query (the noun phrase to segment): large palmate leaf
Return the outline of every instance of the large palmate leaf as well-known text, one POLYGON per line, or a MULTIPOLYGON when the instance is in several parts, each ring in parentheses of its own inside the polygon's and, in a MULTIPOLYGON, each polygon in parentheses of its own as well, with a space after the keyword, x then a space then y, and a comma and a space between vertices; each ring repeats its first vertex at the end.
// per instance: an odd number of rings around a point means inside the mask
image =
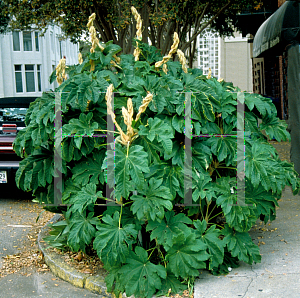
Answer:
POLYGON ((201 199, 207 198, 207 201, 211 201, 212 198, 215 194, 215 184, 211 183, 211 179, 210 175, 206 172, 205 174, 201 173, 199 174, 195 169, 195 172, 193 172, 193 192, 192 197, 194 202, 198 201, 199 197, 201 199))
POLYGON ((185 156, 185 148, 183 143, 179 143, 179 141, 175 140, 173 143, 172 151, 169 155, 166 151, 164 154, 164 159, 167 160, 172 158, 172 165, 177 165, 181 167, 182 168, 184 168, 185 156))
POLYGON ((99 219, 96 217, 94 217, 94 213, 90 212, 87 217, 83 214, 78 214, 78 213, 71 218, 70 230, 68 236, 68 244, 74 251, 78 251, 80 250, 85 251, 86 246, 90 244, 95 235, 96 230, 95 226, 99 223, 99 219))
POLYGON ((160 163, 160 161, 159 152, 162 151, 162 147, 156 140, 152 141, 149 140, 146 136, 140 135, 140 137, 135 140, 135 144, 142 146, 147 154, 148 152, 148 163, 151 164, 152 162, 156 163, 160 163))
POLYGON ((163 183, 162 185, 168 187, 173 197, 175 197, 176 193, 182 197, 183 197, 183 187, 184 189, 183 180, 184 178, 182 169, 178 166, 173 166, 169 163, 162 163, 160 164, 154 165, 149 167, 150 171, 150 172, 145 175, 145 178, 150 179, 148 178, 153 177, 153 175, 158 178, 163 178, 163 183))
POLYGON ((161 288, 161 280, 166 278, 166 269, 161 265, 156 265, 152 263, 148 260, 148 255, 146 250, 138 246, 135 248, 135 252, 130 251, 129 256, 126 261, 126 265, 122 266, 119 272, 122 274, 122 283, 125 284, 126 292, 126 296, 134 295, 142 297, 151 298, 156 291, 156 290, 161 288))
POLYGON ((272 103, 271 99, 265 98, 258 94, 247 94, 246 92, 245 97, 245 103, 251 112, 253 109, 255 105, 256 108, 262 116, 266 116, 267 115, 271 116, 274 111, 275 107, 272 103))
POLYGON ((139 129, 140 129, 139 134, 141 135, 145 135, 151 141, 152 141, 156 138, 158 142, 162 145, 167 154, 170 154, 172 151, 172 140, 171 140, 174 136, 172 127, 165 122, 157 118, 151 119, 153 118, 149 118, 148 120, 149 126, 140 126, 139 129))
POLYGON ((82 135, 93 135, 96 128, 97 129, 98 128, 98 124, 96 122, 92 122, 93 113, 91 112, 87 114, 87 115, 82 113, 80 114, 79 119, 74 119, 74 118, 69 121, 69 123, 62 126, 62 132, 64 136, 71 135, 71 134, 82 135))
MULTIPOLYGON (((130 176, 137 187, 142 186, 144 182, 144 177, 143 172, 145 173, 149 172, 148 163, 148 154, 144 150, 142 146, 137 145, 131 146, 127 149, 119 144, 116 144, 115 153, 115 169, 114 173, 109 173, 108 172, 108 176, 114 174, 116 181, 116 195, 118 199, 122 196, 128 199, 129 193, 129 182, 130 176)), ((114 164, 114 155, 108 157, 108 163, 114 164)), ((113 178, 108 180, 113 181, 113 178)))
POLYGON ((207 223, 204 219, 202 222, 198 220, 197 220, 193 223, 196 229, 195 233, 196 235, 196 239, 199 239, 204 242, 207 246, 208 252, 211 256, 209 260, 209 270, 211 270, 215 267, 217 267, 221 264, 223 263, 224 255, 224 251, 225 243, 220 239, 221 231, 218 229, 216 229, 216 225, 212 225, 208 230, 207 227, 207 223))
POLYGON ((102 191, 97 191, 97 187, 95 183, 90 183, 85 186, 68 200, 71 205, 70 209, 67 211, 74 213, 78 212, 82 214, 84 212, 91 206, 93 211, 93 207, 97 200, 98 199, 103 197, 102 191))
MULTIPOLYGON (((190 87, 194 92, 192 95, 192 117, 201 121, 204 119, 214 122, 215 118, 215 110, 219 107, 220 103, 219 97, 213 88, 207 84, 194 80, 190 87), (192 88, 195 86, 197 88, 192 88)), ((190 76, 189 80, 192 78, 190 76)))
POLYGON ((216 187, 219 193, 217 197, 216 204, 222 208, 226 221, 230 227, 234 227, 238 231, 243 232, 247 231, 255 224, 257 217, 255 213, 255 206, 245 206, 245 197, 243 197, 244 192, 242 190, 238 193, 233 190, 233 183, 236 182, 233 178, 225 177, 219 179, 216 187))
POLYGON ((135 228, 135 224, 128 224, 121 227, 119 223, 119 212, 115 212, 113 216, 107 215, 102 218, 103 223, 98 223, 97 228, 96 237, 93 243, 94 248, 97 252, 102 261, 106 264, 107 262, 111 267, 116 263, 125 263, 127 257, 129 252, 129 246, 134 243, 138 232, 135 228))
POLYGON ((274 196, 271 191, 268 192, 264 190, 262 186, 260 186, 257 188, 253 188, 253 186, 249 184, 248 183, 246 190, 245 197, 246 195, 246 202, 249 204, 255 204, 253 205, 257 207, 256 208, 255 212, 257 213, 257 217, 264 216, 264 220, 265 224, 270 220, 274 220, 276 217, 276 206, 278 206, 278 204, 277 200, 274 196))
POLYGON ((155 220, 159 221, 163 218, 165 213, 165 209, 171 210, 173 206, 171 201, 173 200, 170 190, 166 187, 161 185, 164 179, 157 179, 151 178, 148 185, 144 185, 144 187, 138 189, 139 195, 133 195, 131 198, 132 201, 134 201, 131 207, 131 211, 137 215, 138 220, 145 218, 149 220, 155 221, 155 220))
POLYGON ((187 225, 192 223, 191 219, 184 215, 185 214, 180 213, 176 215, 174 211, 167 211, 165 214, 165 218, 160 222, 150 220, 146 228, 147 231, 151 231, 150 239, 152 240, 156 238, 158 243, 164 246, 166 250, 172 246, 173 242, 173 238, 181 233, 187 233, 189 229, 187 225))
MULTIPOLYGON (((246 149, 245 164, 246 162, 245 173, 246 177, 251 180, 254 187, 258 187, 259 183, 263 186, 266 191, 272 190, 272 176, 280 175, 282 171, 278 163, 271 157, 276 155, 275 150, 272 146, 267 143, 254 143, 250 151, 246 149)), ((275 190, 276 192, 278 184, 273 185, 274 192, 275 190)))
POLYGON ((232 256, 237 257, 241 260, 251 265, 253 262, 260 263, 261 259, 261 256, 259 252, 259 247, 253 243, 251 238, 249 234, 245 232, 236 232, 226 224, 225 227, 222 231, 222 235, 225 236, 223 240, 232 256))
POLYGON ((193 141, 192 148, 192 158, 193 164, 198 171, 205 174, 212 160, 212 153, 210 148, 206 145, 204 144, 205 140, 201 140, 200 142, 199 138, 195 143, 193 141))
POLYGON ((209 259, 210 255, 206 252, 207 246, 206 244, 198 239, 196 239, 194 233, 190 233, 190 234, 186 236, 182 233, 174 238, 174 243, 172 247, 167 251, 166 260, 169 261, 169 267, 173 274, 177 277, 187 278, 190 276, 198 276, 199 272, 198 270, 206 267, 205 261, 209 259))
POLYGON ((167 265, 167 274, 166 278, 162 280, 162 283, 161 290, 159 290, 156 294, 156 296, 166 295, 173 294, 177 294, 181 295, 184 290, 187 290, 188 286, 180 281, 173 273, 172 275, 172 271, 169 267, 171 266, 167 265), (171 288, 171 292, 170 290, 171 288))
MULTIPOLYGON (((33 151, 31 155, 27 158, 20 161, 18 170, 15 177, 16 185, 20 188, 25 191, 31 190, 34 191, 38 189, 38 187, 45 187, 47 183, 49 184, 53 181, 54 171, 54 165, 53 152, 42 146, 40 149, 33 151)), ((64 173, 66 171, 64 162, 61 165, 61 169, 64 173)))
POLYGON ((228 136, 226 137, 220 136, 222 137, 211 137, 204 141, 204 145, 205 145, 211 148, 211 152, 215 155, 217 156, 219 162, 224 161, 226 161, 225 162, 227 166, 233 163, 233 162, 235 155, 237 143, 236 137, 232 137, 228 136))
POLYGON ((288 127, 287 126, 286 122, 279 119, 273 115, 271 116, 273 117, 263 117, 262 122, 259 126, 260 130, 264 130, 269 137, 271 139, 275 138, 278 142, 285 141, 290 141, 290 136, 286 129, 288 127))
POLYGON ((87 157, 89 158, 84 159, 74 167, 73 167, 72 171, 73 175, 72 178, 74 182, 75 183, 81 185, 85 185, 89 183, 93 183, 97 184, 100 182, 102 185, 104 182, 104 174, 102 168, 103 161, 105 157, 105 150, 103 149, 100 151, 94 151, 92 157, 87 157))

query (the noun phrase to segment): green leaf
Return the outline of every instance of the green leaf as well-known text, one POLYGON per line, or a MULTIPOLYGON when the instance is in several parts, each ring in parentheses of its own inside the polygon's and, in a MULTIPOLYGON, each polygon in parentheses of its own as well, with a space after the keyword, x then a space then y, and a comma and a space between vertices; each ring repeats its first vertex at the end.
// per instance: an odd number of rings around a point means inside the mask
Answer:
POLYGON ((127 257, 129 253, 129 247, 134 243, 138 233, 136 229, 134 224, 128 224, 123 226, 119 226, 119 212, 115 212, 113 216, 107 215, 102 218, 103 223, 98 224, 97 227, 96 237, 94 241, 93 246, 101 260, 106 264, 107 262, 111 267, 116 263, 125 263, 127 257))
POLYGON ((172 246, 173 242, 173 238, 181 233, 187 233, 188 227, 187 225, 192 223, 191 219, 186 216, 182 213, 175 215, 175 211, 167 211, 165 214, 165 218, 160 222, 150 220, 146 228, 147 231, 151 231, 150 239, 152 240, 156 238, 158 243, 159 244, 163 245, 166 250, 172 246))
POLYGON ((201 92, 199 93, 193 94, 194 100, 192 100, 192 107, 193 113, 198 116, 197 117, 199 120, 204 117, 206 119, 213 122, 215 119, 215 115, 213 106, 211 102, 210 95, 205 92, 201 92))
POLYGON ((234 257, 238 257, 240 261, 243 261, 251 265, 253 262, 260 263, 261 261, 261 256, 259 252, 259 247, 252 242, 250 235, 246 232, 236 232, 226 224, 225 227, 222 231, 222 235, 225 236, 223 240, 226 244, 230 253, 234 257))
POLYGON ((212 161, 212 153, 210 148, 204 144, 204 141, 196 141, 198 142, 193 142, 192 151, 192 158, 193 164, 197 170, 201 173, 205 174, 209 166, 212 161))
POLYGON ((170 266, 167 266, 167 273, 166 279, 163 279, 161 288, 156 294, 156 296, 167 295, 172 294, 176 295, 177 294, 181 295, 184 290, 187 290, 188 286, 179 281, 174 274, 172 274, 171 270, 168 270, 169 269, 168 267, 170 266), (171 289, 171 293, 170 294, 169 289, 171 289))
MULTIPOLYGON (((144 177, 143 172, 145 173, 149 172, 148 163, 148 154, 144 150, 142 146, 136 145, 130 146, 127 153, 127 148, 120 145, 121 144, 116 144, 115 149, 115 171, 114 171, 116 182, 116 193, 118 200, 122 196, 127 199, 129 195, 129 182, 130 176, 137 187, 144 185, 144 177)), ((107 159, 109 163, 114 164, 113 155, 107 159)), ((108 173, 109 176, 113 173, 108 173)), ((113 179, 110 180, 113 181, 113 179)))
POLYGON ((95 122, 91 122, 92 116, 93 118, 93 113, 91 112, 87 114, 88 115, 81 113, 78 120, 73 118, 69 121, 69 124, 66 124, 62 126, 62 132, 64 136, 69 136, 72 134, 80 135, 81 136, 88 135, 92 136, 94 134, 94 130, 98 128, 98 124, 95 122))
MULTIPOLYGON (((216 200, 216 204, 221 207, 227 222, 230 227, 234 227, 238 231, 243 232, 247 231, 256 223, 257 217, 253 206, 245 206, 241 205, 241 206, 237 204, 237 193, 231 193, 231 188, 230 184, 229 179, 220 178, 218 182, 221 184, 217 186, 221 194, 216 200)), ((245 198, 243 202, 238 202, 241 204, 245 204, 245 198)))
POLYGON ((87 209, 90 207, 93 207, 97 200, 97 199, 102 197, 103 195, 101 190, 97 192, 97 188, 96 184, 92 183, 90 183, 83 187, 80 191, 75 194, 77 195, 72 196, 69 201, 70 206, 68 212, 72 212, 74 213, 78 212, 82 214, 87 209))
POLYGON ((156 163, 160 163, 160 158, 158 152, 162 151, 162 146, 159 145, 155 139, 152 143, 146 136, 141 136, 135 140, 135 144, 142 146, 144 149, 144 151, 148 153, 148 164, 151 164, 152 162, 156 163))
POLYGON ((79 214, 77 213, 73 218, 72 216, 72 220, 70 224, 70 231, 68 237, 68 244, 74 251, 78 251, 81 250, 85 252, 85 248, 90 244, 95 235, 96 230, 95 227, 99 222, 99 219, 96 217, 94 217, 94 213, 90 212, 87 217, 83 214, 79 214))
POLYGON ((146 174, 145 177, 147 179, 155 175, 156 178, 163 178, 163 184, 161 185, 165 186, 170 189, 170 191, 173 197, 175 197, 178 193, 181 197, 185 196, 183 195, 184 183, 183 179, 184 180, 182 168, 178 166, 173 166, 170 164, 166 163, 162 163, 160 164, 151 166, 149 174, 146 174))
POLYGON ((142 297, 151 298, 155 294, 156 290, 161 288, 161 279, 166 279, 166 269, 161 265, 156 265, 152 263, 148 260, 148 255, 146 250, 138 246, 135 248, 135 252, 130 251, 129 257, 127 258, 126 263, 119 271, 122 275, 121 279, 123 284, 125 284, 126 292, 127 296, 133 295, 142 297))
POLYGON ((201 221, 197 220, 193 222, 196 229, 195 233, 196 237, 196 239, 200 239, 202 241, 206 244, 208 248, 208 252, 211 256, 210 260, 209 261, 209 270, 211 270, 215 267, 217 267, 221 264, 223 263, 224 255, 224 251, 225 243, 219 238, 221 234, 220 230, 216 229, 216 225, 212 225, 208 230, 207 228, 207 224, 205 220, 201 221))
POLYGON ((264 117, 262 118, 262 122, 259 127, 261 131, 265 130, 265 132, 269 137, 271 139, 275 138, 278 142, 285 141, 290 141, 290 136, 287 130, 287 126, 286 122, 279 119, 274 115, 271 116, 273 117, 264 117))
POLYGON ((98 183, 104 184, 104 173, 101 167, 102 167, 103 161, 105 157, 105 150, 103 149, 104 150, 95 151, 93 152, 93 156, 85 159, 76 164, 76 166, 72 168, 72 172, 73 174, 72 178, 75 184, 80 185, 85 185, 89 183, 99 184, 98 183))
POLYGON ((264 216, 264 220, 265 224, 270 220, 274 220, 276 217, 276 206, 278 207, 279 206, 276 198, 272 193, 271 191, 267 192, 260 185, 258 188, 254 188, 251 184, 247 184, 246 191, 245 195, 247 204, 255 204, 256 208, 257 217, 264 216))
POLYGON ((272 114, 272 105, 274 106, 272 103, 271 99, 269 99, 265 98, 260 95, 255 93, 251 94, 247 94, 246 92, 245 97, 245 103, 251 112, 253 110, 254 106, 255 106, 261 115, 264 116, 268 115, 271 116, 272 114))
POLYGON ((246 177, 250 180, 254 187, 258 187, 259 183, 263 186, 266 191, 272 190, 272 182, 271 177, 282 172, 277 162, 275 162, 271 155, 276 156, 275 149, 270 144, 266 143, 259 142, 255 142, 250 150, 246 149, 245 158, 246 156, 245 163, 245 173, 246 177))
POLYGON ((205 261, 209 259, 210 255, 206 251, 207 245, 198 239, 195 238, 195 234, 191 233, 186 236, 182 233, 174 238, 174 243, 172 247, 167 251, 166 260, 169 261, 169 267, 172 273, 177 277, 181 277, 185 279, 191 276, 199 276, 199 269, 202 269, 206 267, 205 261))
POLYGON ((173 206, 171 201, 173 198, 170 191, 167 187, 161 185, 163 181, 162 179, 157 179, 151 178, 148 185, 143 184, 143 188, 138 188, 138 193, 143 195, 133 195, 131 198, 132 201, 134 201, 131 207, 131 211, 136 215, 139 220, 144 218, 149 219, 153 221, 158 220, 159 222, 163 218, 165 213, 164 209, 171 210, 173 206))
POLYGON ((157 118, 151 119, 153 118, 148 118, 149 127, 141 126, 138 128, 140 129, 139 134, 147 136, 147 137, 151 142, 156 138, 159 144, 160 142, 166 152, 166 153, 170 154, 172 151, 172 140, 170 140, 174 137, 172 127, 170 126, 165 122, 157 118))
POLYGON ((193 185, 193 192, 192 197, 194 202, 197 202, 199 198, 204 199, 206 197, 207 201, 211 201, 212 197, 214 197, 215 193, 215 185, 209 182, 212 180, 209 174, 206 172, 205 174, 199 173, 194 174, 193 185))

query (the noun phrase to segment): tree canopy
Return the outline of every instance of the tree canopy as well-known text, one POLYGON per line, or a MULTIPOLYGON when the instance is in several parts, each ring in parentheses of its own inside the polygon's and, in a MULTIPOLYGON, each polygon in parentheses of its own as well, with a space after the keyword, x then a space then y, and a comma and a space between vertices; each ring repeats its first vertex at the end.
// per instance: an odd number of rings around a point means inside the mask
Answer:
POLYGON ((122 48, 124 53, 133 53, 132 41, 136 33, 135 21, 131 12, 131 6, 135 7, 141 16, 143 23, 142 41, 147 43, 149 39, 152 45, 161 50, 163 55, 167 53, 171 46, 174 31, 178 33, 180 41, 179 48, 189 56, 191 62, 196 50, 196 38, 203 30, 209 26, 217 31, 222 35, 229 35, 233 32, 237 14, 243 10, 254 11, 261 6, 262 1, 258 0, 137 0, 56 0, 49 1, 43 0, 29 0, 25 1, 7 0, 2 0, 4 7, 0 12, 0 18, 10 16, 10 29, 27 29, 34 24, 40 29, 45 29, 47 25, 55 23, 60 24, 65 35, 71 38, 72 42, 78 40, 87 29, 86 24, 89 16, 95 11, 96 17, 94 24, 102 42, 106 43, 111 40, 122 48))

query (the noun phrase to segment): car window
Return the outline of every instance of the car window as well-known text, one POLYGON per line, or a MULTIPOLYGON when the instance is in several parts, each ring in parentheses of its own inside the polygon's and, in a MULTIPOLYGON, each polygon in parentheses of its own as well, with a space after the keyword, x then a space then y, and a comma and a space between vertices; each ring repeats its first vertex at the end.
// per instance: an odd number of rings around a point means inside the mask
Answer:
POLYGON ((0 108, 0 120, 1 122, 10 121, 25 121, 25 119, 26 113, 28 109, 26 108, 0 108))

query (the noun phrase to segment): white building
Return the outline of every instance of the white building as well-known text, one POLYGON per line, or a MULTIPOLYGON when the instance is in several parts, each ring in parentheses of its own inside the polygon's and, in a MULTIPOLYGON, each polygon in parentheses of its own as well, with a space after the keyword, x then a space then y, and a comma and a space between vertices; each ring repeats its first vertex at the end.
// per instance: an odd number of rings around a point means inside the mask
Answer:
POLYGON ((193 65, 203 70, 203 74, 207 75, 210 67, 214 77, 221 78, 228 82, 232 82, 234 86, 238 86, 243 91, 253 92, 252 77, 252 65, 250 44, 247 37, 242 37, 240 33, 235 33, 233 37, 220 38, 218 34, 206 28, 203 33, 197 38, 198 46, 198 54, 197 65, 193 65))
POLYGON ((61 33, 61 27, 56 26, 50 26, 44 36, 40 36, 39 31, 16 31, 8 33, 4 35, 0 35, 0 98, 29 97, 35 98, 41 96, 43 91, 54 90, 54 84, 49 84, 49 76, 56 67, 60 59, 65 56, 67 65, 78 64, 79 44, 74 44, 67 40, 60 40, 61 33))

